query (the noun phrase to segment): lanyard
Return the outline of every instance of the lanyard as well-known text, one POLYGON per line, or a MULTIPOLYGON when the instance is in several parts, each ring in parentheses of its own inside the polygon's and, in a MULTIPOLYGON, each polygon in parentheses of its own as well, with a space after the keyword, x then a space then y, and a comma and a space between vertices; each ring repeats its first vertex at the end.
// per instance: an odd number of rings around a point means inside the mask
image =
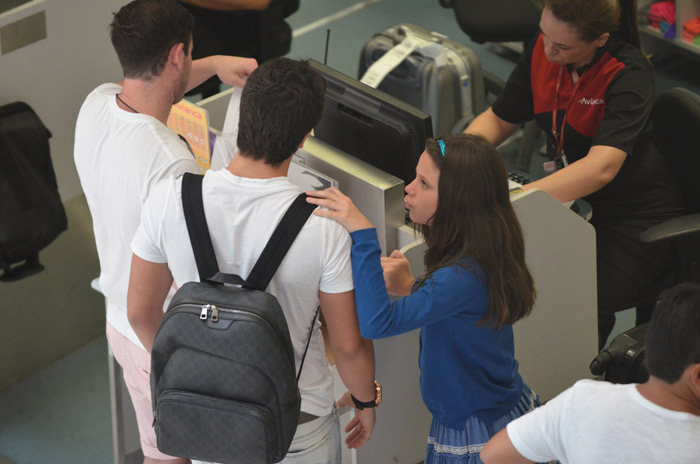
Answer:
POLYGON ((562 158, 564 139, 564 130, 568 113, 570 108, 576 100, 576 94, 582 79, 580 75, 573 89, 568 103, 566 109, 562 123, 561 129, 557 137, 556 117, 558 108, 559 93, 560 87, 563 77, 563 72, 564 66, 560 65, 555 93, 555 97, 552 112, 552 134, 556 142, 557 150, 556 159, 558 160, 562 158))
POLYGON ((188 150, 192 155, 195 159, 197 158, 192 148, 185 137, 179 133, 177 134, 180 139, 180 140, 184 142, 188 150))
MULTIPOLYGON (((184 142, 188 150, 196 160, 196 156, 192 148, 185 137, 180 134, 177 134, 180 139, 184 142)), ((116 99, 120 102, 135 114, 140 114, 139 111, 138 111, 129 105, 120 98, 119 94, 116 94, 116 99)))

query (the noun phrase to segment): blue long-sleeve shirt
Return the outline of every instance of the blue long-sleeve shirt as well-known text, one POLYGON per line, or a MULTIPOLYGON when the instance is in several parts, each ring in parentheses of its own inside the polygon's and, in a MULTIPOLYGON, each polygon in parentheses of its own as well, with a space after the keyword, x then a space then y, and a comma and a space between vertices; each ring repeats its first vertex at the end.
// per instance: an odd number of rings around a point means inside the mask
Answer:
POLYGON ((518 372, 518 363, 515 359, 512 327, 507 325, 495 330, 487 324, 479 324, 488 310, 489 296, 482 270, 474 260, 466 260, 467 268, 457 265, 438 269, 420 286, 409 295, 391 302, 384 283, 380 259, 381 253, 375 229, 365 229, 353 232, 352 262, 358 318, 362 335, 372 339, 388 337, 421 328, 419 363, 421 371, 420 383, 423 401, 436 420, 447 427, 463 429, 468 418, 473 415, 489 425, 513 409, 522 393, 522 380, 518 372))

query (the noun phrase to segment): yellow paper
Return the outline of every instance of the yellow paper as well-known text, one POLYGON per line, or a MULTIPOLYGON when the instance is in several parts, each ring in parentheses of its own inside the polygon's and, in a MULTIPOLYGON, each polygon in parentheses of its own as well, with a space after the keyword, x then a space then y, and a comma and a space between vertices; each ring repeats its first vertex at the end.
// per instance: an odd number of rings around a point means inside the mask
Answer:
POLYGON ((186 139, 190 147, 195 159, 203 173, 209 169, 211 161, 208 115, 207 111, 195 104, 183 99, 178 103, 173 105, 166 125, 172 130, 186 139))

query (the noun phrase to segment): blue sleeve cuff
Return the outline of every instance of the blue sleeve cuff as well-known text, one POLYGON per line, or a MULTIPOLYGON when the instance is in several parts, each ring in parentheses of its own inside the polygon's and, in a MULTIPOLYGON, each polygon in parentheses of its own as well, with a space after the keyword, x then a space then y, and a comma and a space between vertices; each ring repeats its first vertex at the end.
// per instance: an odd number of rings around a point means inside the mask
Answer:
POLYGON ((353 243, 357 243, 361 242, 374 240, 378 240, 376 228, 369 228, 367 229, 363 229, 355 231, 350 234, 352 239, 353 243))

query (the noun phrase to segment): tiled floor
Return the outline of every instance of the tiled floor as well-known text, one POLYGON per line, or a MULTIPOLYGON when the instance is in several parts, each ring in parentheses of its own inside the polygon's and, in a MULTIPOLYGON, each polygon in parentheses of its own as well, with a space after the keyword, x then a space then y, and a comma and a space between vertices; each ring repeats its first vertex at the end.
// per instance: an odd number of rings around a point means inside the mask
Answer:
POLYGON ((107 345, 105 336, 101 336, 89 344, 25 380, 0 393, 0 453, 20 464, 111 463, 111 427, 107 359, 107 345))
MULTIPOLYGON (((6 464, 7 458, 19 464, 103 464, 112 463, 111 433, 106 340, 101 336, 81 349, 20 383, 0 393, 0 464, 6 464)), ((299 11, 288 20, 298 33, 294 39, 290 56, 298 58, 307 57, 323 61, 327 29, 331 29, 328 58, 328 64, 349 75, 356 76, 361 47, 376 32, 396 23, 412 23, 440 32, 475 49, 484 68, 505 79, 514 65, 513 61, 493 53, 491 46, 471 43, 458 27, 451 11, 441 8, 436 0, 304 0, 299 11), (303 28, 339 12, 347 15, 318 28, 303 28)), ((657 89, 682 86, 700 93, 700 63, 676 58, 661 60, 657 73, 657 89)), ((633 325, 634 318, 633 310, 620 313, 616 333, 633 325)), ((109 18, 91 18, 106 23, 109 18)))

